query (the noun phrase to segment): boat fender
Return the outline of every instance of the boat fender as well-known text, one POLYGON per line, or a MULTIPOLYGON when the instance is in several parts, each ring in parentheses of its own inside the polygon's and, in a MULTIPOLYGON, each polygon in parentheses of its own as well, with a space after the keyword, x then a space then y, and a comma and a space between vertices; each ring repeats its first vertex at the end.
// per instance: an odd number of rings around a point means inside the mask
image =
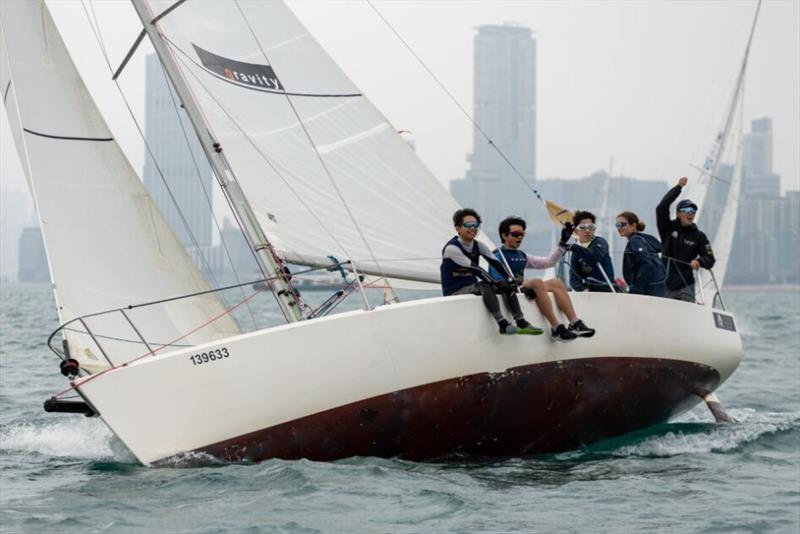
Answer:
POLYGON ((92 417, 98 414, 85 402, 81 401, 71 401, 52 398, 46 400, 43 406, 45 412, 52 413, 65 413, 82 414, 88 417, 92 417))
POLYGON ((78 376, 80 367, 79 366, 79 362, 72 358, 61 361, 60 366, 60 370, 62 375, 71 380, 78 376))

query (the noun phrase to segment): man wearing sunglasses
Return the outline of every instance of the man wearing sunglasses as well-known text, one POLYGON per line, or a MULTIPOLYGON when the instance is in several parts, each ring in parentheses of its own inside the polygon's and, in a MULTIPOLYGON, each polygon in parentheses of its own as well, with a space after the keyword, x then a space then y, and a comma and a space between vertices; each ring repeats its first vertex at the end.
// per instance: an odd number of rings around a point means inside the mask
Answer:
POLYGON ((578 210, 573 217, 573 222, 575 229, 576 243, 570 247, 571 254, 570 263, 570 284, 572 289, 576 291, 589 291, 608 292, 612 291, 610 284, 614 279, 613 265, 610 257, 608 242, 602 237, 595 235, 596 228, 596 217, 592 212, 578 210))
POLYGON ((670 219, 669 210, 671 204, 680 196, 682 189, 688 182, 687 177, 682 177, 675 186, 668 191, 656 208, 656 221, 662 244, 662 259, 666 265, 667 276, 665 297, 695 303, 695 286, 694 271, 702 267, 710 270, 716 261, 707 236, 694 223, 698 205, 688 199, 681 200, 676 206, 676 219, 670 219))
POLYGON ((516 284, 514 278, 508 273, 503 264, 494 257, 489 247, 476 239, 481 223, 480 217, 476 211, 466 207, 455 212, 453 221, 457 235, 446 243, 442 251, 442 260, 440 271, 442 288, 444 296, 464 294, 481 295, 485 306, 495 319, 501 334, 519 334, 540 335, 544 331, 531 325, 525 320, 516 295, 516 284), (501 313, 496 291, 502 292, 507 307, 511 312, 516 325, 510 323, 501 313), (505 274, 497 281, 479 265, 480 256, 484 258, 494 270, 505 274))
MULTIPOLYGON (((588 327, 577 316, 566 288, 561 280, 556 278, 547 280, 536 278, 524 280, 525 268, 542 269, 553 267, 563 255, 567 247, 567 243, 573 232, 572 223, 567 223, 562 229, 560 242, 548 257, 531 256, 520 249, 525 235, 526 222, 518 217, 508 217, 499 224, 499 234, 503 245, 494 251, 495 256, 509 266, 517 283, 528 297, 534 299, 541 313, 551 325, 551 338, 557 341, 568 342, 580 337, 592 337, 596 331, 588 327), (568 318, 569 324, 562 324, 554 312, 548 293, 552 293, 559 310, 568 318)), ((492 268, 489 273, 496 278, 501 278, 500 274, 492 268)))

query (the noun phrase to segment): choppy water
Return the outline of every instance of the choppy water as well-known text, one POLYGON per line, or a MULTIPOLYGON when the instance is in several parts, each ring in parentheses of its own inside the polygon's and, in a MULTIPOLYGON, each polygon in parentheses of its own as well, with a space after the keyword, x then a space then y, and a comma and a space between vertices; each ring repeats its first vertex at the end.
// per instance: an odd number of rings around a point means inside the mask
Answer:
POLYGON ((43 346, 57 322, 49 288, 40 286, 3 286, 0 295, 0 531, 5 532, 437 532, 441 531, 630 532, 651 529, 662 532, 800 532, 800 292, 729 292, 726 304, 736 313, 746 347, 742 366, 717 393, 737 423, 717 425, 703 406, 675 421, 569 453, 500 461, 472 460, 426 463, 360 457, 331 463, 285 461, 200 467, 143 468, 126 455, 99 420, 67 415, 48 415, 41 411, 41 401, 66 384, 57 372, 57 360, 43 346))

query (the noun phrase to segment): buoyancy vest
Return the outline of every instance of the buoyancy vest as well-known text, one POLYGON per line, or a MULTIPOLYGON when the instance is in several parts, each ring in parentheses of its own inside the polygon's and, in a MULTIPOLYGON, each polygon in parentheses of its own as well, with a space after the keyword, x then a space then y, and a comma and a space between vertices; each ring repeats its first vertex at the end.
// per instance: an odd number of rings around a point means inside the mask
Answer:
MULTIPOLYGON (((524 271, 528 262, 528 256, 524 251, 517 249, 500 248, 493 251, 496 258, 505 265, 503 255, 507 263, 510 268, 515 279, 520 283, 524 278, 524 271)), ((501 280, 506 277, 500 273, 492 266, 489 272, 491 277, 497 280, 501 280)))
MULTIPOLYGON (((440 268, 440 274, 443 296, 451 295, 462 288, 468 286, 477 282, 477 277, 467 268, 461 266, 449 259, 443 258, 440 268)), ((453 245, 459 248, 462 252, 470 261, 472 266, 476 267, 479 266, 480 250, 477 242, 473 242, 472 252, 468 252, 461 244, 457 236, 455 236, 445 244, 442 250, 442 255, 447 246, 453 245)))

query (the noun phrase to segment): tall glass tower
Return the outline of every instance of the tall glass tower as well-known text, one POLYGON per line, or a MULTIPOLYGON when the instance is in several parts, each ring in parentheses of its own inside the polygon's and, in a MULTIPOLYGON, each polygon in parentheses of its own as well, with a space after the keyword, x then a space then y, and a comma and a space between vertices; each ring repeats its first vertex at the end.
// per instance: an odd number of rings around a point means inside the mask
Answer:
POLYGON ((179 108, 180 114, 176 113, 174 102, 179 102, 173 90, 171 95, 167 79, 156 56, 150 54, 146 59, 146 86, 145 137, 155 160, 145 153, 144 183, 161 211, 184 245, 191 250, 196 246, 203 248, 211 246, 212 211, 204 191, 212 198, 211 180, 212 175, 210 166, 203 153, 198 139, 183 109, 179 108), (156 163, 163 174, 176 201, 173 201, 156 167, 156 163), (186 220, 194 240, 190 236, 181 217, 181 212, 186 220))
MULTIPOLYGON (((536 43, 529 28, 507 23, 503 25, 481 25, 474 39, 474 117, 476 121, 519 172, 528 184, 536 180, 536 43)), ((482 214, 493 239, 497 239, 494 230, 501 219, 510 214, 531 218, 542 209, 534 204, 534 197, 521 179, 476 129, 473 135, 473 151, 467 156, 470 166, 463 180, 452 181, 451 192, 462 205, 475 208, 482 214)))

